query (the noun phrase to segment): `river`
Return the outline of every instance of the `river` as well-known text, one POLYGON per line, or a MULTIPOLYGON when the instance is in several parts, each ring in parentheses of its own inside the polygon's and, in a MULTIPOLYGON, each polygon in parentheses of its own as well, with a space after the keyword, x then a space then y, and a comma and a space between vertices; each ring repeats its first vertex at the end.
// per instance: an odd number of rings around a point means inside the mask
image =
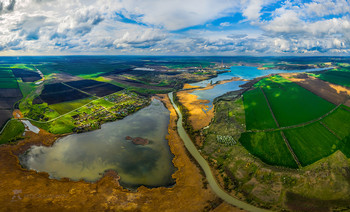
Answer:
MULTIPOLYGON (((177 131, 181 138, 184 142, 186 148, 201 167, 203 169, 209 184, 212 189, 220 198, 233 205, 239 208, 242 208, 248 211, 252 211, 256 212, 263 211, 267 211, 244 202, 237 199, 227 193, 218 184, 214 176, 208 163, 202 156, 193 143, 183 127, 182 122, 182 115, 180 111, 173 101, 173 92, 168 94, 172 104, 176 111, 179 117, 177 124, 177 131)), ((189 85, 204 87, 211 83, 216 83, 223 80, 227 80, 233 77, 238 77, 249 80, 259 77, 271 74, 278 73, 310 72, 311 71, 321 71, 329 68, 302 70, 287 71, 283 70, 260 70, 255 67, 241 66, 234 66, 230 68, 230 72, 223 73, 214 78, 195 83, 189 85)), ((241 88, 239 86, 247 82, 243 81, 234 81, 223 84, 220 84, 211 89, 203 90, 196 90, 191 93, 199 97, 197 99, 210 100, 207 104, 210 110, 212 107, 212 103, 215 98, 224 94, 227 92, 232 91, 238 90, 241 88)))
POLYGON ((243 208, 244 210, 258 212, 262 211, 266 211, 268 210, 261 209, 249 204, 239 200, 233 197, 224 191, 217 183, 208 163, 207 162, 201 155, 193 143, 183 127, 182 122, 182 115, 180 111, 176 105, 173 100, 173 93, 169 93, 168 95, 172 104, 176 111, 179 117, 178 121, 177 122, 177 131, 184 143, 186 148, 201 167, 203 170, 210 186, 214 192, 216 194, 222 199, 227 202, 239 208, 243 208))
POLYGON ((248 66, 233 66, 226 70, 230 72, 219 73, 217 77, 202 81, 196 83, 192 83, 189 85, 195 86, 206 87, 209 83, 213 83, 214 84, 219 81, 228 80, 234 77, 238 77, 242 79, 250 80, 258 77, 265 76, 270 74, 283 73, 307 72, 320 71, 330 69, 330 67, 324 68, 319 68, 300 70, 277 70, 271 69, 265 70, 261 70, 256 67, 248 66))
MULTIPOLYGON (((320 71, 325 70, 331 68, 318 68, 302 70, 295 70, 291 71, 285 70, 261 70, 256 67, 244 66, 233 66, 230 68, 230 72, 220 73, 217 77, 195 83, 189 85, 194 86, 206 87, 210 83, 214 84, 220 81, 232 79, 234 77, 238 77, 242 79, 249 80, 259 77, 265 76, 270 74, 283 73, 309 72, 316 71, 320 71)), ((246 83, 246 81, 237 80, 239 81, 234 81, 223 84, 217 84, 214 88, 205 90, 195 90, 190 94, 197 95, 198 99, 205 100, 210 100, 205 105, 209 106, 204 112, 211 110, 213 106, 213 100, 217 97, 222 95, 230 91, 240 90, 239 86, 246 83)))

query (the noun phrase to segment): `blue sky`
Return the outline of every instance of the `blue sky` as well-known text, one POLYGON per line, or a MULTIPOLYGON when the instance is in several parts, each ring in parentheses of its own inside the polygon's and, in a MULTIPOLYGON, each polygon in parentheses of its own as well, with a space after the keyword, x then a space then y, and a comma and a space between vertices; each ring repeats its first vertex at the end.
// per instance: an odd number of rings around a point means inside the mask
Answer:
POLYGON ((350 49, 350 4, 348 0, 323 0, 307 1, 297 0, 293 1, 257 0, 106 0, 0 0, 0 55, 66 55, 75 54, 152 55, 251 55, 255 56, 276 55, 349 55, 350 49))

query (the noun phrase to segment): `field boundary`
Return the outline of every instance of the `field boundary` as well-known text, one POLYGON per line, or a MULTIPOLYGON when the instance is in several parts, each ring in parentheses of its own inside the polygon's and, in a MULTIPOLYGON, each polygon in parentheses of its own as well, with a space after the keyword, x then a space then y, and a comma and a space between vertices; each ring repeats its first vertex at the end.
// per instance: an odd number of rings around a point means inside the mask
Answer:
POLYGON ((279 129, 280 127, 280 126, 274 114, 269 102, 267 97, 262 88, 260 87, 259 87, 262 92, 264 96, 270 111, 276 124, 279 129))
POLYGON ((321 121, 318 122, 323 126, 330 132, 340 140, 341 140, 343 139, 332 130, 324 123, 321 121))
MULTIPOLYGON (((64 116, 84 107, 94 101, 99 100, 99 98, 94 100, 93 100, 88 103, 81 106, 75 109, 68 112, 57 117, 47 121, 43 122, 44 121, 39 121, 28 118, 22 118, 19 120, 26 120, 33 121, 35 122, 44 124, 52 122, 64 116)), ((102 96, 101 98, 103 98, 102 96)))
POLYGON ((350 112, 350 109, 343 107, 341 109, 345 110, 349 112, 350 112))
POLYGON ((8 120, 3 127, 0 132, 0 136, 1 135, 6 127, 10 121, 14 120, 14 118, 12 118, 8 120))
MULTIPOLYGON (((284 134, 285 133, 281 130, 280 129, 280 133, 284 141, 284 142, 293 158, 299 168, 302 168, 301 163, 300 163, 298 158, 294 152, 293 148, 290 145, 288 140, 284 134)), ((281 128, 274 114, 270 104, 266 95, 262 88, 263 87, 259 87, 264 96, 267 103, 269 109, 278 128, 281 129, 281 128)))
MULTIPOLYGON (((113 94, 110 94, 102 97, 93 96, 93 97, 97 98, 93 100, 75 109, 68 112, 57 117, 50 120, 44 122, 35 120, 28 118, 22 118, 18 120, 27 120, 32 121, 43 124, 49 123, 54 121, 64 116, 84 107, 89 104, 93 102, 101 99, 107 96, 111 95, 113 94)), ((104 100, 113 104, 115 104, 115 103, 105 99, 104 100)), ((105 109, 103 110, 107 110, 108 109, 102 106, 105 109)), ((112 93, 114 94, 116 93, 112 93)), ((91 94, 90 96, 92 96, 91 94)))
POLYGON ((285 135, 283 131, 281 130, 280 132, 283 139, 289 151, 292 155, 293 158, 297 164, 299 168, 303 168, 302 167, 301 163, 300 163, 298 158, 294 152, 294 151, 290 145, 288 140, 285 135))
POLYGON ((69 85, 64 82, 61 82, 62 84, 66 86, 71 88, 80 92, 88 95, 91 96, 98 98, 97 96, 90 94, 77 88, 73 87, 69 85))
POLYGON ((280 127, 275 129, 271 129, 257 130, 248 130, 245 132, 265 132, 281 130, 288 129, 292 129, 305 126, 316 122, 321 120, 326 117, 332 113, 343 104, 340 104, 338 105, 330 111, 318 118, 313 120, 295 125, 288 126, 284 127, 280 127))

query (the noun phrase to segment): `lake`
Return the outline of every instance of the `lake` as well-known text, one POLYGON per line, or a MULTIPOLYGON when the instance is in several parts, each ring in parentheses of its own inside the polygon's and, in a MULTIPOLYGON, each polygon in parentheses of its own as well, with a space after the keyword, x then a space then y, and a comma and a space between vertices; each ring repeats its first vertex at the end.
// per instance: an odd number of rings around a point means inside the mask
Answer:
POLYGON ((119 121, 103 124, 101 129, 85 133, 68 135, 56 141, 52 147, 37 146, 33 146, 24 154, 20 156, 20 161, 22 166, 28 169, 49 173, 51 178, 59 179, 65 177, 75 180, 83 179, 87 181, 95 181, 101 178, 104 172, 111 169, 116 171, 121 178, 119 183, 126 188, 134 189, 142 185, 150 187, 167 186, 173 185, 175 182, 171 175, 175 172, 175 168, 172 162, 173 155, 170 151, 167 140, 165 138, 168 133, 168 126, 170 117, 170 113, 160 100, 154 99, 151 105, 119 121), (146 145, 135 145, 132 141, 124 139, 127 136, 148 139, 150 143, 146 145))

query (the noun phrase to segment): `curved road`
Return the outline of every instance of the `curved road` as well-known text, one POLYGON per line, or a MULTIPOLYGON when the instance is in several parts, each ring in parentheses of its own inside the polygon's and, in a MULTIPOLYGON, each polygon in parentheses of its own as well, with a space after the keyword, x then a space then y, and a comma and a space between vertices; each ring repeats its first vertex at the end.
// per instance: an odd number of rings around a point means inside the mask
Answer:
POLYGON ((182 115, 180 111, 173 101, 173 92, 172 92, 168 94, 168 95, 171 102, 179 117, 178 121, 177 122, 177 131, 181 138, 184 142, 186 148, 199 164, 204 171, 209 184, 212 189, 220 198, 229 203, 239 208, 241 208, 245 210, 257 212, 268 211, 246 203, 237 199, 233 197, 227 193, 218 185, 212 172, 211 171, 210 167, 205 159, 200 154, 183 127, 182 122, 182 115))

